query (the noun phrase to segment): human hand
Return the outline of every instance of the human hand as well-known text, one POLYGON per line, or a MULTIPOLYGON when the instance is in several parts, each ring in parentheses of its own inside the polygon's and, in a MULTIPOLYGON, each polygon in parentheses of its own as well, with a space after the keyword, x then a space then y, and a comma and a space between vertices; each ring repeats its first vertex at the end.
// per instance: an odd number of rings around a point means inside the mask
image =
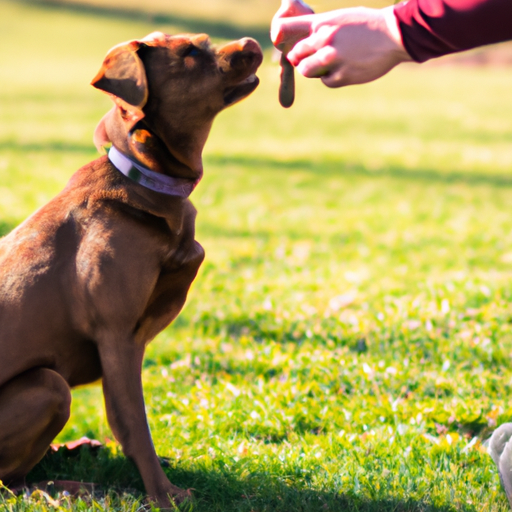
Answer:
POLYGON ((338 87, 369 82, 375 80, 388 72, 399 63, 412 60, 403 46, 398 25, 392 6, 383 9, 357 8, 342 9, 321 14, 300 16, 295 18, 274 18, 271 33, 273 43, 294 47, 287 53, 288 60, 307 78, 320 78, 327 87, 338 87))
POLYGON ((281 6, 273 17, 271 24, 271 39, 276 48, 281 51, 286 55, 299 40, 309 36, 311 27, 312 17, 307 15, 315 14, 313 10, 301 0, 282 0, 281 6), (293 18, 293 22, 284 24, 284 29, 280 21, 284 18, 293 18))

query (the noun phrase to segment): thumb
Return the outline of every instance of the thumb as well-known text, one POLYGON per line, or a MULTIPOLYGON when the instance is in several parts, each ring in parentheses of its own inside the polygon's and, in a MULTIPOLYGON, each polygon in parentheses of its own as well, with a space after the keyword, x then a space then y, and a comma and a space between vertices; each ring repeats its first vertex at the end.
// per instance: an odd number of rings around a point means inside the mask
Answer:
POLYGON ((312 24, 316 16, 312 14, 286 18, 274 18, 272 21, 270 36, 273 43, 277 49, 286 53, 299 41, 309 36, 311 32, 312 24))
POLYGON ((312 8, 303 2, 303 0, 281 0, 281 6, 274 16, 279 18, 284 17, 292 17, 304 15, 309 14, 313 14, 314 12, 312 8))

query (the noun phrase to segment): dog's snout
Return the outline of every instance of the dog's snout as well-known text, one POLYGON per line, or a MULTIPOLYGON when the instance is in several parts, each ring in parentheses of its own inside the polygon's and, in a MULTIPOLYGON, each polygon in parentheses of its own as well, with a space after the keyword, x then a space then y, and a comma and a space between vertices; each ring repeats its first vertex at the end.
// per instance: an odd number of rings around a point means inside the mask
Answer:
POLYGON ((240 40, 240 45, 242 49, 242 51, 247 52, 252 52, 255 54, 261 54, 261 48, 258 42, 251 38, 247 37, 240 40))
POLYGON ((261 63, 263 58, 261 48, 257 41, 251 38, 244 38, 230 43, 229 43, 219 49, 219 53, 221 68, 224 72, 231 70, 237 72, 249 70, 253 74, 261 63))
POLYGON ((229 62, 231 66, 236 67, 254 63, 255 61, 259 67, 263 58, 261 48, 257 41, 249 37, 245 37, 238 41, 234 41, 225 45, 219 49, 219 56, 224 60, 229 62))
POLYGON ((260 59, 258 54, 252 51, 244 51, 233 54, 230 60, 231 67, 235 70, 241 70, 250 69, 252 70, 255 66, 256 62, 260 63, 260 59))
POLYGON ((205 50, 209 48, 210 46, 210 39, 208 35, 206 34, 196 34, 191 38, 191 42, 196 46, 205 50))

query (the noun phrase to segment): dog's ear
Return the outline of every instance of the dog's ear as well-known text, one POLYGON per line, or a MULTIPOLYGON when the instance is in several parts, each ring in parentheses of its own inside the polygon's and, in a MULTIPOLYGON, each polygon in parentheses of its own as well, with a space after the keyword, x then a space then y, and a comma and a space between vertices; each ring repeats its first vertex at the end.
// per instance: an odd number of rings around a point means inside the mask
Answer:
POLYGON ((143 63, 137 53, 141 46, 147 43, 135 40, 115 46, 109 51, 100 70, 90 84, 107 93, 121 110, 123 117, 129 124, 128 130, 144 117, 143 108, 147 101, 148 95, 148 88, 147 79, 143 63))
POLYGON ((105 153, 105 148, 111 141, 108 134, 106 126, 107 120, 113 113, 113 111, 118 107, 114 107, 104 115, 98 124, 95 130, 93 137, 93 141, 99 153, 105 153))

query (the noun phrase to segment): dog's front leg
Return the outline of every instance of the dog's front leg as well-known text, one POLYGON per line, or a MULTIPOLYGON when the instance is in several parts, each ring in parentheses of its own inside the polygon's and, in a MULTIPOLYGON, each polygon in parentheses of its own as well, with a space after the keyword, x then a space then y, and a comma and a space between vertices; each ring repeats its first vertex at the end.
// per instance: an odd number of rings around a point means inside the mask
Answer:
POLYGON ((153 445, 145 412, 141 375, 144 348, 132 340, 123 342, 100 343, 99 349, 102 367, 103 388, 108 421, 116 438, 120 443, 126 456, 132 459, 138 468, 150 499, 155 501, 161 507, 165 508, 171 506, 171 501, 180 502, 190 493, 171 484, 161 467, 153 445))

